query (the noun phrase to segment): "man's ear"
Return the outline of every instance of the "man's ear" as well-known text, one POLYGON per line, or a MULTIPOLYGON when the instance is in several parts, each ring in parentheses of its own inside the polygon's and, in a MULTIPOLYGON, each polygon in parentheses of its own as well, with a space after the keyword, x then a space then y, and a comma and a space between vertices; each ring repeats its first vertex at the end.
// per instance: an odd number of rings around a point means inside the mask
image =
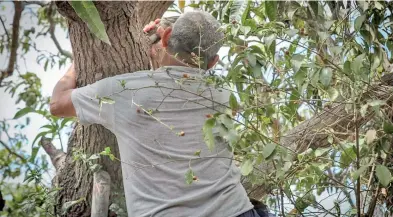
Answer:
POLYGON ((215 55, 213 59, 212 60, 208 62, 207 67, 207 69, 209 69, 213 67, 219 60, 219 55, 215 55))
POLYGON ((169 39, 171 35, 172 31, 172 29, 173 28, 169 27, 167 28, 163 31, 161 37, 162 45, 165 49, 168 45, 169 39))

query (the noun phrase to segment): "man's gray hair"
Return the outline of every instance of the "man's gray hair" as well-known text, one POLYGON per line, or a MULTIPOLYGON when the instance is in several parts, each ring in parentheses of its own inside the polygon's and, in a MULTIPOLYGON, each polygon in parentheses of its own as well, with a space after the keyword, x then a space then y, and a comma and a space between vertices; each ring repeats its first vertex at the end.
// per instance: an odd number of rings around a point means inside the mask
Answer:
POLYGON ((201 58, 205 66, 217 53, 223 44, 224 34, 220 28, 220 23, 209 13, 202 11, 194 11, 190 12, 187 12, 180 16, 174 24, 172 28, 172 33, 169 39, 168 46, 169 51, 174 55, 178 54, 181 55, 186 55, 187 57, 193 53, 201 58))

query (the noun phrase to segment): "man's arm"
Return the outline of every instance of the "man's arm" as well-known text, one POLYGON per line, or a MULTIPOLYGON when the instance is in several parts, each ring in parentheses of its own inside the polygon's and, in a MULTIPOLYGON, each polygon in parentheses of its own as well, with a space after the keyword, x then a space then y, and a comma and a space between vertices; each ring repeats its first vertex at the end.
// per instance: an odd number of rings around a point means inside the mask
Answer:
POLYGON ((72 91, 76 88, 76 75, 74 67, 74 63, 71 66, 63 77, 59 80, 54 89, 52 95, 50 103, 50 111, 52 115, 62 117, 74 117, 76 116, 76 112, 73 104, 71 99, 71 95, 72 91))

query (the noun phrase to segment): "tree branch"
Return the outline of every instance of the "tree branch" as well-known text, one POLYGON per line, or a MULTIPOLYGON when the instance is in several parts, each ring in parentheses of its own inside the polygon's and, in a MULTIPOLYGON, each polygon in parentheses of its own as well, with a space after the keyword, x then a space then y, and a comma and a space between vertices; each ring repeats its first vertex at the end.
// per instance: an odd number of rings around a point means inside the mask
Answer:
POLYGON ((8 67, 4 70, 0 71, 0 82, 1 84, 2 80, 12 75, 17 59, 17 51, 19 43, 18 44, 19 36, 19 31, 21 15, 23 10, 23 6, 22 2, 16 1, 14 1, 14 5, 15 13, 13 18, 12 31, 12 39, 10 51, 10 58, 8 63, 8 67))
POLYGON ((54 3, 51 3, 50 8, 49 6, 48 19, 47 17, 49 24, 49 31, 48 29, 51 38, 53 41, 56 47, 62 55, 63 55, 71 59, 72 60, 73 58, 72 53, 63 49, 62 48, 55 35, 55 30, 56 24, 54 23, 53 16, 55 14, 54 11, 54 3))
MULTIPOLYGON (((322 148, 330 145, 327 139, 330 134, 336 134, 333 132, 342 132, 344 129, 348 131, 353 131, 357 125, 360 127, 372 119, 374 114, 372 111, 364 117, 359 117, 355 123, 353 112, 347 112, 345 109, 345 104, 336 103, 329 109, 325 109, 324 111, 308 120, 303 122, 287 132, 280 140, 281 145, 299 153, 309 148, 322 148)), ((371 99, 375 99, 386 100, 387 104, 392 103, 393 101, 393 73, 383 75, 380 82, 370 85, 367 92, 364 93, 361 100, 364 102, 371 99)), ((269 191, 269 185, 256 186, 252 186, 246 177, 242 183, 246 188, 250 196, 254 198, 259 199, 269 191)), ((260 171, 268 172, 271 166, 266 164, 263 164, 259 166, 260 171)), ((334 135, 339 138, 345 138, 349 135, 347 135, 340 133, 334 135)))
POLYGON ((3 142, 1 141, 0 140, 0 144, 11 154, 17 157, 23 162, 26 163, 24 162, 28 162, 27 161, 24 157, 19 154, 15 152, 3 142))
POLYGON ((6 27, 4 22, 1 16, 0 17, 0 22, 1 22, 4 29, 5 33, 7 37, 7 42, 10 43, 8 42, 12 39, 11 38, 6 27))
POLYGON ((40 143, 41 145, 44 149, 47 154, 48 154, 50 158, 52 163, 56 169, 56 171, 62 170, 61 169, 64 163, 66 157, 66 153, 56 148, 52 143, 50 139, 43 137, 42 136, 40 143))

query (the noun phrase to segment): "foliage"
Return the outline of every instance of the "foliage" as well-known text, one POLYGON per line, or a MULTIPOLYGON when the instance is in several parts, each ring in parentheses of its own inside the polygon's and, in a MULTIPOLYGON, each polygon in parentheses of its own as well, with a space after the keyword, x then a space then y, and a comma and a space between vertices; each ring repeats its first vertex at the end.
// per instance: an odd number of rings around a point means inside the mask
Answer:
MULTIPOLYGON (((233 118, 237 140, 232 143, 228 140, 234 150, 243 160, 240 167, 243 175, 247 175, 256 186, 266 183, 273 185, 269 200, 275 204, 276 212, 295 213, 305 215, 312 215, 313 211, 328 212, 334 216, 367 211, 356 207, 352 197, 360 195, 352 186, 360 185, 362 189, 374 191, 383 187, 388 187, 391 180, 390 165, 386 163, 390 157, 391 124, 390 103, 369 92, 373 83, 378 82, 383 75, 392 71, 391 49, 393 41, 390 35, 392 30, 391 3, 357 1, 353 5, 340 2, 297 2, 269 1, 263 2, 239 1, 221 2, 206 1, 198 3, 193 3, 189 6, 208 10, 223 23, 223 29, 226 33, 226 41, 229 51, 223 61, 228 63, 222 66, 228 70, 228 74, 215 80, 216 85, 228 84, 234 89, 229 101, 236 114, 233 118), (357 122, 370 115, 361 126, 350 127, 351 121, 341 122, 345 117, 339 118, 335 121, 349 124, 337 132, 337 126, 325 126, 305 133, 314 135, 315 141, 306 140, 305 148, 296 148, 296 144, 284 144, 286 133, 304 121, 321 114, 326 110, 342 104, 347 114, 357 122), (336 198, 337 192, 342 192, 348 196, 337 204, 343 208, 343 203, 350 204, 338 214, 336 207, 328 210, 314 197, 324 193, 336 198), (294 209, 282 208, 281 196, 293 204, 294 209), (259 171, 261 163, 268 166, 263 172, 259 171), (324 143, 320 139, 329 140, 324 143), (319 147, 324 144, 329 147, 319 147)), ((364 204, 373 203, 374 195, 370 194, 364 204)), ((288 135, 299 137, 294 142, 301 144, 304 137, 297 135, 288 135)), ((391 204, 387 201, 386 206, 391 210, 391 204)), ((228 135, 227 131, 222 134, 224 138, 228 135)))
MULTIPOLYGON (((224 43, 229 52, 222 58, 220 67, 228 71, 223 75, 214 74, 205 81, 218 87, 230 86, 232 93, 229 99, 229 108, 225 113, 209 114, 203 129, 206 143, 211 151, 214 147, 214 129, 225 140, 240 162, 241 173, 256 187, 269 185, 268 194, 262 198, 274 212, 289 215, 313 216, 317 213, 328 213, 334 216, 350 216, 359 212, 373 213, 366 204, 377 204, 377 208, 385 206, 387 214, 393 212, 391 180, 391 145, 393 129, 391 107, 391 89, 375 89, 382 77, 393 71, 392 58, 393 40, 392 36, 393 19, 392 14, 393 6, 392 2, 372 1, 339 2, 325 1, 217 1, 185 2, 181 1, 180 5, 171 7, 172 11, 180 12, 188 7, 205 9, 222 22, 222 29, 225 33, 224 43), (323 115, 329 117, 320 121, 328 123, 334 118, 336 124, 317 124, 309 126, 302 133, 290 134, 295 129, 307 121, 323 115), (330 198, 334 205, 328 207, 323 205, 324 198, 330 198), (361 194, 364 199, 360 207, 356 204, 361 194), (284 200, 292 205, 284 205, 284 200)), ((41 82, 34 72, 23 72, 16 78, 3 81, 1 85, 23 108, 16 113, 14 119, 2 121, 1 135, 0 150, 1 191, 12 199, 7 199, 7 210, 0 214, 6 216, 23 216, 27 212, 45 216, 51 212, 51 197, 55 191, 42 182, 42 174, 48 169, 48 160, 36 157, 39 147, 36 141, 45 136, 55 140, 72 123, 73 119, 60 119, 52 116, 47 112, 49 99, 41 94, 41 82), (34 140, 28 141, 21 131, 28 124, 31 113, 43 116, 47 121, 34 140), (25 120, 15 128, 20 131, 14 135, 9 134, 9 121, 25 120), (27 181, 19 185, 10 184, 6 178, 16 178, 24 176, 27 181), (30 147, 30 155, 22 147, 30 147)), ((20 39, 21 46, 20 58, 29 51, 37 52, 37 61, 45 70, 56 65, 63 66, 70 57, 59 49, 58 55, 42 51, 34 42, 34 37, 43 37, 53 25, 65 28, 64 21, 55 11, 51 3, 38 9, 36 15, 40 29, 26 29, 20 39)), ((81 4, 73 2, 72 5, 94 34, 103 41, 110 42, 105 29, 96 12, 88 2, 81 4)), ((108 148, 100 153, 85 153, 74 149, 74 159, 86 163, 93 172, 100 168, 94 161, 102 155, 118 161, 108 148)), ((4 34, 0 36, 0 54, 10 51, 8 35, 4 34)), ((190 166, 184 177, 186 183, 191 184, 198 179, 190 166)), ((101 97, 101 103, 115 103, 109 98, 101 97)), ((195 157, 200 157, 200 150, 195 150, 195 157)), ((68 206, 79 202, 81 201, 70 201, 68 206)))

